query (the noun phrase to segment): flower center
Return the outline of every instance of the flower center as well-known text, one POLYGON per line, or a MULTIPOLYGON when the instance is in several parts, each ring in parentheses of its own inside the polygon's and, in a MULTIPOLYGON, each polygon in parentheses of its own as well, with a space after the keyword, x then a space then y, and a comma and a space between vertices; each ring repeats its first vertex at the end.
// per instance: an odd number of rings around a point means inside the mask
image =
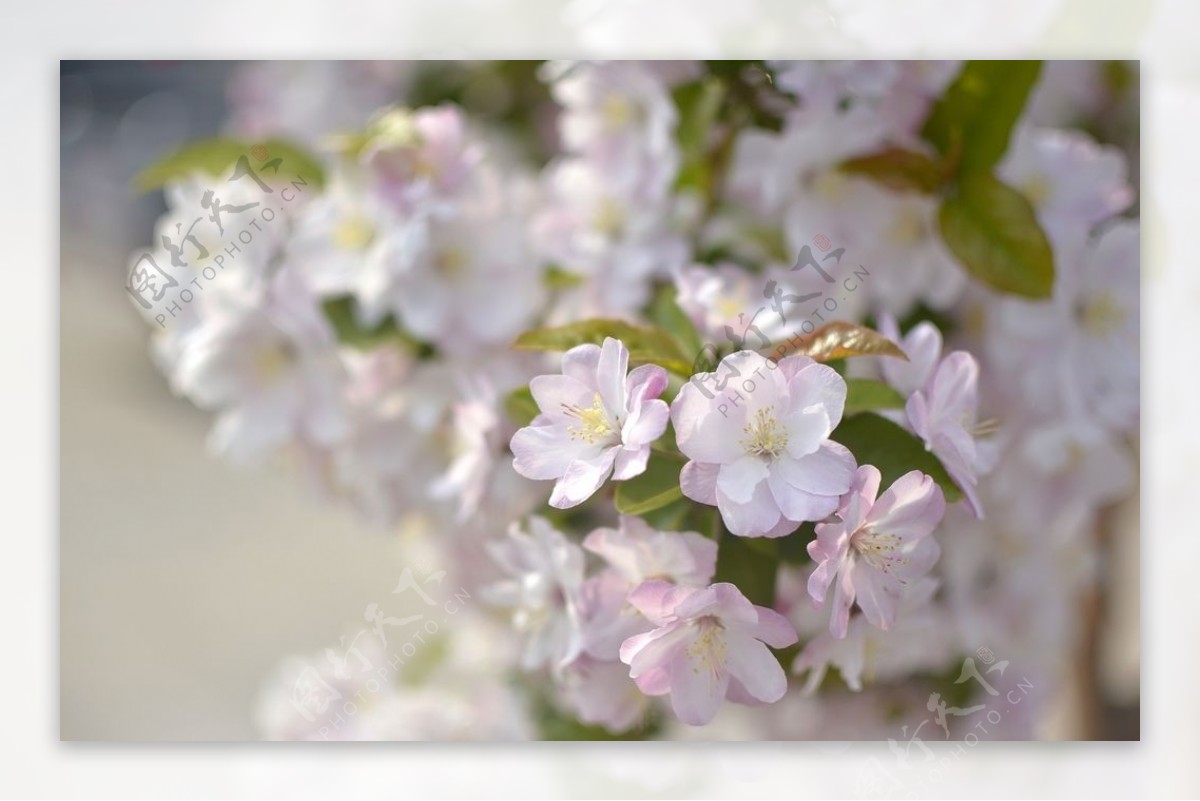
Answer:
POLYGON ((906 205, 900 209, 892 223, 887 235, 893 244, 900 246, 913 246, 923 241, 926 236, 925 222, 920 210, 911 205, 906 205))
POLYGON ((628 99, 619 95, 609 95, 602 101, 601 110, 601 116, 609 132, 617 132, 631 124, 638 116, 637 110, 633 103, 628 99))
POLYGON ((691 625, 698 630, 695 637, 686 650, 693 672, 698 672, 702 668, 715 673, 725 667, 726 643, 723 635, 724 627, 720 620, 713 616, 704 616, 693 621, 691 625))
POLYGON ((1091 336, 1102 337, 1114 333, 1124 321, 1126 314, 1110 293, 1104 293, 1097 296, 1082 300, 1076 305, 1075 316, 1083 330, 1091 336))
POLYGON ((580 407, 563 405, 564 413, 579 420, 579 425, 568 426, 568 431, 572 439, 580 439, 590 444, 605 440, 616 432, 601 399, 600 394, 596 393, 591 407, 585 409, 580 407))
POLYGON ((603 198, 596 209, 592 222, 593 227, 602 234, 609 237, 616 237, 620 235, 625 224, 626 217, 624 209, 618 202, 610 198, 603 198))
POLYGON ((1036 173, 1030 177, 1026 181, 1021 187, 1022 192, 1034 207, 1041 207, 1049 197, 1051 190, 1051 184, 1047 176, 1041 173, 1036 173))
POLYGON ((871 567, 881 572, 891 574, 894 568, 902 566, 908 562, 908 558, 900 551, 901 541, 897 535, 876 532, 868 528, 861 528, 851 536, 851 545, 871 567))
POLYGON ((775 418, 773 406, 758 410, 743 430, 747 437, 740 442, 747 455, 762 456, 773 458, 777 456, 786 448, 788 441, 787 431, 775 418))
POLYGON ((449 248, 438 254, 435 267, 439 274, 447 278, 453 279, 459 277, 463 272, 467 262, 466 254, 461 249, 449 248))
POLYGON ((370 221, 361 216, 353 215, 344 218, 336 225, 332 233, 332 237, 335 245, 344 250, 361 250, 370 245, 375 236, 375 231, 370 221))
POLYGON ((291 350, 286 344, 270 344, 257 352, 254 362, 255 371, 262 381, 272 381, 284 374, 293 361, 291 350))

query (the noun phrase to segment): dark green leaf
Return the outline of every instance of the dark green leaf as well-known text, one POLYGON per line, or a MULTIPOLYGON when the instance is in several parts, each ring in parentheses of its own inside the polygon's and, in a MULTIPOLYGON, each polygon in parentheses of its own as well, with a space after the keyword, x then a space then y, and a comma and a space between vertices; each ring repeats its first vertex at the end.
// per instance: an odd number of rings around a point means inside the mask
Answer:
POLYGON ((661 531, 679 531, 688 530, 686 523, 689 513, 696 504, 684 497, 680 497, 674 501, 651 511, 643 513, 642 517, 652 527, 661 531))
POLYGON ((591 319, 557 327, 536 329, 524 333, 514 342, 513 348, 528 350, 565 351, 578 345, 587 343, 601 345, 608 336, 623 342, 629 351, 631 361, 636 364, 653 363, 685 377, 691 376, 691 361, 693 357, 684 353, 672 335, 657 326, 635 326, 619 320, 591 319))
POLYGON ((640 515, 659 509, 682 498, 679 477, 683 464, 682 460, 656 452, 652 452, 645 472, 631 479, 615 483, 615 506, 621 514, 640 515))
POLYGON ((1041 61, 968 61, 934 106, 923 127, 922 136, 937 148, 940 153, 955 162, 962 173, 970 173, 990 169, 1003 155, 1007 149, 1011 130, 1023 111, 1027 98, 1040 72, 1041 61))
POLYGON ((1052 294, 1055 273, 1051 246, 1037 220, 1032 205, 1019 193, 987 173, 963 176, 956 192, 944 200, 939 210, 939 226, 946 245, 972 275, 995 289, 1031 298, 1047 298, 1052 294))
POLYGON ((805 564, 810 563, 811 559, 807 551, 807 546, 815 537, 815 522, 805 522, 793 533, 776 540, 778 544, 778 553, 780 561, 790 564, 805 564))
POLYGON ((860 465, 872 464, 881 472, 881 491, 910 470, 920 470, 934 479, 942 489, 948 504, 963 498, 960 488, 956 486, 939 460, 912 434, 897 424, 875 414, 866 412, 845 417, 830 438, 850 449, 860 465))
POLYGON ((769 607, 774 606, 778 560, 776 541, 765 538, 744 538, 731 534, 722 527, 722 533, 718 540, 718 555, 715 582, 728 582, 734 584, 754 604, 769 607))
POLYGON ((521 387, 511 392, 505 399, 505 411, 513 423, 518 426, 527 426, 541 412, 533 398, 529 387, 521 387))
POLYGON ((890 147, 878 152, 848 160, 839 165, 840 171, 868 178, 893 190, 932 193, 942 186, 947 177, 944 165, 926 154, 897 147, 890 147))
POLYGON ((725 83, 714 77, 704 79, 684 84, 674 89, 673 96, 677 107, 679 120, 676 130, 676 137, 681 157, 681 163, 676 182, 676 189, 695 191, 703 196, 709 194, 714 177, 713 163, 709 155, 709 142, 725 96, 725 83))
POLYGON ((367 329, 360 326, 354 310, 355 302, 351 297, 340 297, 325 301, 322 305, 323 312, 333 328, 338 342, 354 348, 367 350, 389 342, 399 344, 412 344, 412 340, 408 339, 398 328, 390 315, 373 328, 367 329))
MULTIPOLYGON (((279 139, 251 142, 228 138, 219 137, 194 142, 144 168, 134 179, 135 186, 141 191, 148 191, 162 186, 170 181, 185 178, 197 172, 228 180, 239 158, 246 156, 249 165, 261 179, 271 184, 281 181, 304 180, 319 190, 324 184, 324 171, 319 162, 309 153, 295 144, 279 139), (278 158, 277 168, 263 169, 278 158)), ((249 176, 238 180, 250 181, 249 176)))
POLYGON ((905 398, 890 386, 882 382, 870 379, 856 378, 847 378, 846 382, 847 386, 847 395, 844 413, 847 417, 859 412, 883 409, 896 409, 903 408, 905 404, 905 398))

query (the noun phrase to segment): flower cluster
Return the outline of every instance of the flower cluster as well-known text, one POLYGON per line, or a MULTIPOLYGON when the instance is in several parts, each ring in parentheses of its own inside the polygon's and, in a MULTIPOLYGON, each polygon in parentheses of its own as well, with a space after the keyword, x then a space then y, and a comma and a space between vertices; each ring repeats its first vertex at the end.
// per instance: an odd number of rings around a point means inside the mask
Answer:
MULTIPOLYGON (((446 633, 451 666, 438 678, 395 675, 373 708, 333 737, 534 737, 572 725, 576 735, 709 736, 814 737, 892 737, 881 712, 946 689, 940 677, 980 646, 998 652, 1049 691, 1064 681, 1086 621, 1076 612, 1104 557, 1094 533, 1110 507, 1135 492, 1139 383, 1139 225, 1125 151, 1065 124, 1061 98, 1070 97, 1080 117, 1118 107, 1092 95, 1114 89, 1066 64, 1045 64, 1040 77, 1004 73, 1005 91, 1030 93, 1021 115, 988 122, 1007 138, 945 144, 935 123, 953 116, 959 87, 987 93, 993 75, 973 62, 552 62, 529 64, 250 66, 235 74, 229 132, 246 138, 247 153, 214 178, 207 163, 174 174, 149 255, 131 270, 130 291, 154 332, 153 356, 175 392, 216 415, 209 447, 238 462, 288 455, 320 494, 349 503, 476 593, 489 609, 446 633), (1000 243, 963 242, 956 202, 995 219, 1000 243), (295 144, 278 154, 251 143, 279 136, 295 144)), ((302 663, 287 662, 262 696, 258 718, 271 738, 325 737, 286 700, 302 663)), ((1032 737, 1034 717, 1007 720, 1009 738, 1032 737)), ((308 678, 342 689, 345 677, 325 664, 308 678)))

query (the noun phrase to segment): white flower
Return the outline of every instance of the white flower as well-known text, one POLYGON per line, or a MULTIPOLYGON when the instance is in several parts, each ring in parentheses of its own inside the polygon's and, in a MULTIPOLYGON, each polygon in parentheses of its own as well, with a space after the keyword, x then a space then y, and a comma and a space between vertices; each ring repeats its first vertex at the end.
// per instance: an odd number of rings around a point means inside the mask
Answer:
POLYGON ((778 537, 794 531, 801 522, 820 520, 836 510, 840 496, 849 490, 855 467, 854 456, 843 446, 827 439, 841 420, 847 390, 844 380, 831 368, 803 356, 790 356, 774 364, 754 351, 741 351, 724 358, 715 372, 697 375, 683 387, 672 406, 671 415, 681 452, 690 459, 679 476, 684 495, 698 502, 717 506, 729 531, 736 535, 778 537))
POLYGON ((666 370, 654 365, 642 365, 627 374, 629 351, 620 341, 606 337, 603 348, 588 344, 575 347, 563 355, 562 375, 536 376, 529 386, 541 414, 512 437, 513 467, 522 475, 535 480, 557 480, 549 504, 561 509, 578 505, 595 493, 611 473, 614 480, 627 480, 645 471, 650 452, 650 444, 664 433, 669 413, 666 403, 657 398, 667 386, 666 370))
POLYGON ((345 377, 332 330, 311 293, 295 273, 285 268, 264 282, 240 282, 231 274, 214 281, 205 291, 203 311, 198 321, 175 342, 174 361, 169 367, 173 388, 200 406, 220 411, 209 445, 236 460, 250 460, 291 441, 331 447, 348 433, 342 393, 345 377))
POLYGON ((1004 298, 989 318, 988 355, 1007 391, 1016 391, 1025 404, 1044 416, 1066 417, 1083 415, 1117 432, 1127 432, 1137 425, 1140 404, 1139 269, 1140 228, 1138 222, 1120 221, 1088 241, 1082 234, 1060 236, 1055 249, 1056 276, 1052 300, 1039 303, 1004 298))
POLYGON ((558 670, 569 664, 581 653, 583 644, 578 615, 579 595, 583 582, 584 554, 580 547, 570 542, 543 518, 530 517, 527 534, 515 523, 510 527, 507 540, 488 543, 488 551, 508 577, 485 588, 484 598, 491 603, 511 609, 513 626, 526 638, 520 661, 523 670, 533 670, 546 665, 558 670))

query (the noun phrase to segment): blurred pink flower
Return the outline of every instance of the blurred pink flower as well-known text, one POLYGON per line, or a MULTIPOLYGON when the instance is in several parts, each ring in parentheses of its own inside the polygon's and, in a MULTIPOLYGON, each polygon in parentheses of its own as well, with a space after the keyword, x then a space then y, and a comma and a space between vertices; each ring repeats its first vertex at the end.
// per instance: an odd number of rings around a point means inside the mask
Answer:
POLYGON ((830 632, 837 638, 846 637, 851 607, 856 601, 870 623, 885 630, 892 626, 903 590, 913 581, 925 575, 938 558, 940 550, 931 535, 945 513, 945 501, 941 489, 929 476, 914 470, 901 477, 877 499, 881 475, 879 470, 870 464, 857 469, 851 491, 841 500, 837 521, 816 525, 817 538, 808 544, 808 553, 818 565, 808 580, 809 594, 818 607, 824 604, 830 586, 838 579, 834 591, 834 606, 830 621, 830 632))
POLYGON ((641 585, 630 596, 630 602, 658 628, 625 640, 621 648, 621 661, 630 666, 630 675, 645 694, 653 696, 670 695, 672 708, 683 723, 702 726, 711 720, 724 700, 745 704, 774 703, 787 691, 787 678, 781 666, 767 646, 782 648, 797 642, 796 631, 784 616, 770 609, 752 604, 732 583, 718 583, 703 589, 676 586, 654 579, 641 585))
POLYGON ((526 636, 520 664, 527 671, 547 665, 558 671, 575 660, 582 650, 582 637, 579 621, 579 598, 584 572, 584 553, 542 517, 529 517, 528 533, 522 531, 516 522, 511 525, 506 539, 487 544, 489 553, 507 577, 484 588, 483 596, 489 603, 511 609, 514 628, 526 636))
POLYGON ((665 432, 669 414, 666 402, 657 399, 668 383, 665 369, 654 365, 644 365, 627 374, 629 353, 623 342, 607 337, 602 348, 591 344, 577 346, 564 354, 562 375, 545 375, 534 378, 529 386, 542 414, 514 435, 511 441, 515 471, 528 478, 538 480, 557 479, 549 504, 560 509, 578 505, 595 493, 611 473, 614 480, 625 480, 645 472, 651 443, 665 432))

